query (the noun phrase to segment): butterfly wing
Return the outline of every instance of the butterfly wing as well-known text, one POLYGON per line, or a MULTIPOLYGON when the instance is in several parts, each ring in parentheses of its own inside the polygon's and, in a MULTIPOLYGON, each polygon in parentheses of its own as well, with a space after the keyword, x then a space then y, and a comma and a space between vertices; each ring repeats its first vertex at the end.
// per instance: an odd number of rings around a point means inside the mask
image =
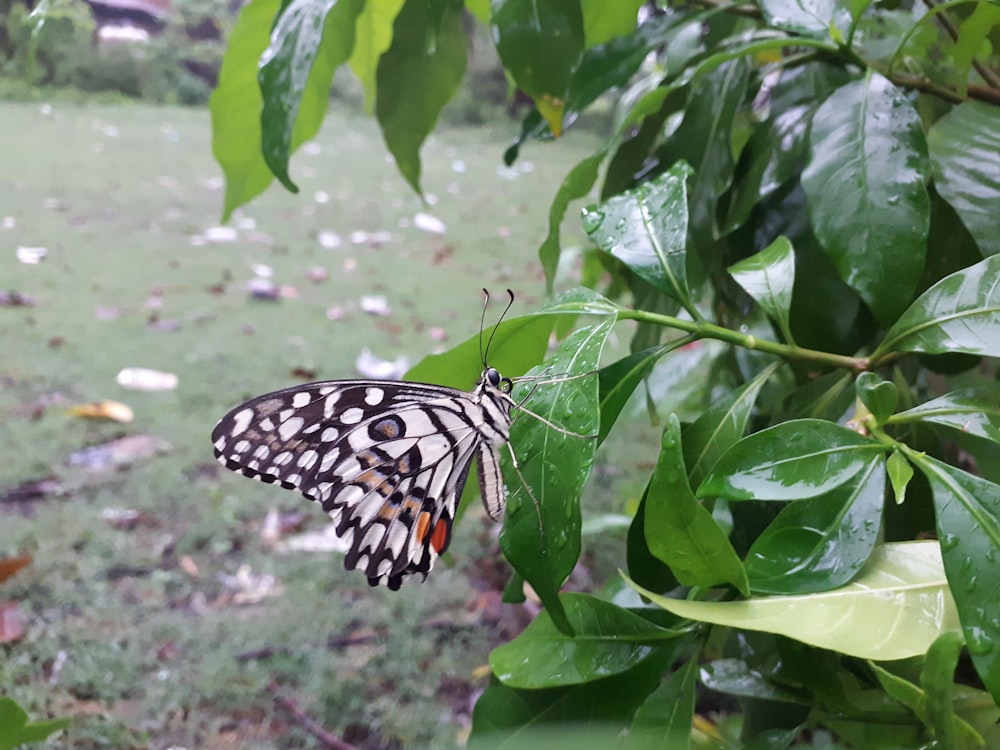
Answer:
POLYGON ((479 408, 465 392, 433 385, 379 381, 327 381, 294 387, 256 397, 229 412, 214 429, 212 437, 217 458, 229 468, 255 479, 293 489, 322 505, 336 524, 337 534, 349 544, 344 567, 363 569, 372 585, 386 584, 396 590, 406 576, 420 572, 425 578, 437 556, 447 548, 458 502, 481 438, 474 419, 479 408))

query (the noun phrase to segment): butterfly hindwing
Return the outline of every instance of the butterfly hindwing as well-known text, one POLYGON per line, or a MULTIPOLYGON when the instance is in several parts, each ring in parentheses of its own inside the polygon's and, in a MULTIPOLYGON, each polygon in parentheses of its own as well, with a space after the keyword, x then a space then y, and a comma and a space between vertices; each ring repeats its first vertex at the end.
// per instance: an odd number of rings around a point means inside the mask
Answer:
MULTIPOLYGON (((321 504, 335 522, 337 534, 349 543, 344 566, 363 569, 372 585, 383 583, 397 589, 403 578, 416 572, 426 576, 438 554, 447 549, 458 502, 475 454, 506 438, 510 408, 486 390, 485 379, 473 394, 434 385, 380 381, 328 381, 289 388, 252 399, 228 413, 212 431, 216 455, 228 468, 264 482, 276 482, 321 504)), ((502 500, 502 486, 490 494, 502 500)), ((487 467, 492 476, 499 469, 487 467)))

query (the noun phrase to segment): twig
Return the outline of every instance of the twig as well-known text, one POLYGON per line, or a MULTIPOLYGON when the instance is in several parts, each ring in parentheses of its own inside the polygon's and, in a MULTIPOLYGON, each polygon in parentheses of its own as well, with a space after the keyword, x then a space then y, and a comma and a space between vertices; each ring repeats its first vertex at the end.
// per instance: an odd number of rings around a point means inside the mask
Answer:
POLYGON ((273 695, 275 702, 289 713, 300 725, 304 729, 317 739, 323 746, 332 750, 359 750, 355 746, 350 744, 326 731, 323 727, 306 715, 293 700, 281 694, 279 687, 272 677, 269 681, 268 690, 273 695))
MULTIPOLYGON (((1000 75, 979 61, 973 58, 971 63, 974 68, 988 85, 993 88, 1000 88, 1000 75)), ((957 42, 959 38, 959 31, 954 25, 950 18, 943 11, 935 15, 935 19, 952 39, 957 42)), ((933 11, 937 5, 933 0, 924 0, 924 4, 933 11)))

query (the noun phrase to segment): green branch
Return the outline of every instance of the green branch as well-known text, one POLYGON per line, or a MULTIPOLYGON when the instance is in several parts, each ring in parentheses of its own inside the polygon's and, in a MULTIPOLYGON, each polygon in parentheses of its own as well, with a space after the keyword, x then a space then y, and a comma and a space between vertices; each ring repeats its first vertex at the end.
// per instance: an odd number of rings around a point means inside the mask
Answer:
POLYGON ((821 365, 844 369, 857 373, 871 369, 868 358, 851 357, 784 344, 746 334, 707 322, 685 320, 671 316, 640 310, 622 310, 618 312, 618 319, 627 319, 659 325, 687 332, 698 338, 705 338, 723 341, 746 349, 759 351, 777 356, 790 361, 812 362, 821 365))

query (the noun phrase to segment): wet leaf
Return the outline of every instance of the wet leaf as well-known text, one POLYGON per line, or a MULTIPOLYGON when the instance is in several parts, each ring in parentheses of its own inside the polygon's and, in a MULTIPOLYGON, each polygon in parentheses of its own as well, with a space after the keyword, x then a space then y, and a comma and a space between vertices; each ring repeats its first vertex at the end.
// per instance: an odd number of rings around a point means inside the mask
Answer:
POLYGON ((0 558, 0 582, 5 581, 20 570, 32 563, 32 557, 28 554, 15 557, 8 557, 0 558))
POLYGON ((834 650, 847 655, 878 660, 893 660, 923 655, 939 634, 959 629, 958 612, 950 593, 938 542, 932 541, 887 544, 876 548, 862 573, 850 584, 832 591, 801 596, 756 597, 745 601, 719 602, 676 600, 646 591, 630 583, 641 594, 675 615, 714 624, 784 635, 811 645, 834 650))
POLYGON ((729 449, 716 463, 696 492, 699 497, 722 497, 734 500, 799 500, 821 495, 841 485, 862 471, 873 459, 887 449, 880 443, 834 423, 814 418, 788 421, 745 437, 729 449))

